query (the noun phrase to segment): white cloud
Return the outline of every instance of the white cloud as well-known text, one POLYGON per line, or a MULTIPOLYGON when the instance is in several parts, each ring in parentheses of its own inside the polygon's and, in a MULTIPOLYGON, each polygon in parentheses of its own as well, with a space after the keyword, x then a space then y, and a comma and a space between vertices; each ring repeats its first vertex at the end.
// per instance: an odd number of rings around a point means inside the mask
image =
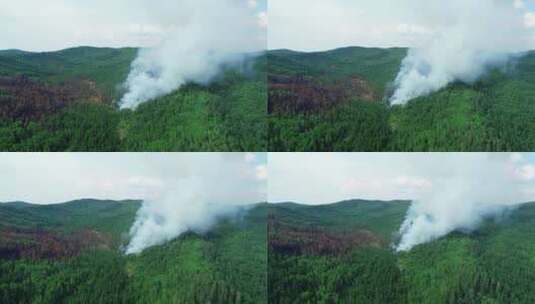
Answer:
POLYGON ((535 180, 535 165, 530 164, 526 164, 518 168, 516 172, 521 179, 526 181, 530 181, 535 180))
POLYGON ((268 28, 268 16, 267 12, 262 12, 258 13, 258 22, 260 27, 264 28, 268 28))
POLYGON ((255 0, 247 0, 247 3, 250 8, 256 8, 258 5, 257 1, 255 0))
POLYGON ((406 187, 415 188, 419 189, 424 190, 428 189, 432 187, 432 183, 429 179, 417 177, 409 176, 405 176, 401 175, 394 180, 395 183, 402 187, 406 187))
POLYGON ((416 25, 403 23, 397 26, 397 31, 402 34, 431 34, 432 32, 431 30, 423 26, 416 25))
POLYGON ((252 163, 256 161, 257 159, 255 154, 248 152, 250 153, 245 153, 245 156, 244 157, 246 162, 248 163, 252 163))
POLYGON ((535 13, 531 12, 527 12, 529 13, 525 13, 524 18, 524 23, 527 28, 531 28, 535 27, 535 13))
POLYGON ((525 4, 523 0, 514 0, 513 5, 514 7, 518 9, 522 9, 525 8, 525 4))
POLYGON ((515 163, 522 162, 520 161, 524 161, 524 157, 523 157, 522 153, 521 153, 516 152, 511 154, 511 161, 515 163))

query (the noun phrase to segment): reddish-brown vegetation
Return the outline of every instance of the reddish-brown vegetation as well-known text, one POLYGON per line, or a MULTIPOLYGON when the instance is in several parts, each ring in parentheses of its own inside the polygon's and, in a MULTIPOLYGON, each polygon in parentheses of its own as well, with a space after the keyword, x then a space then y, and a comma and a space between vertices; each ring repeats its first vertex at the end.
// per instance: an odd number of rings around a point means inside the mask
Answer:
POLYGON ((51 231, 37 230, 3 229, 0 232, 0 259, 17 259, 21 258, 34 259, 59 259, 73 257, 79 255, 83 250, 91 248, 108 249, 112 248, 112 242, 111 238, 97 231, 91 230, 82 230, 70 233, 64 233, 51 231))
POLYGON ((97 103, 101 103, 105 100, 104 95, 99 92, 94 82, 87 80, 73 80, 61 85, 50 85, 41 83, 30 79, 24 76, 18 76, 16 77, 0 77, 0 118, 17 120, 25 124, 32 120, 39 119, 46 115, 53 113, 72 103, 79 101, 83 101, 97 103))
POLYGON ((279 222, 273 218, 270 218, 268 223, 269 235, 269 249, 279 253, 292 254, 337 255, 345 253, 357 247, 380 247, 384 245, 384 241, 372 232, 368 230, 361 229, 357 230, 340 232, 334 232, 319 228, 298 228, 279 222))
POLYGON ((291 77, 285 76, 275 76, 271 75, 268 80, 269 84, 269 100, 268 107, 269 113, 297 113, 310 112, 328 109, 333 106, 356 98, 365 101, 377 101, 377 95, 367 81, 358 76, 354 76, 346 80, 333 84, 321 84, 316 81, 308 79, 302 76, 291 77))

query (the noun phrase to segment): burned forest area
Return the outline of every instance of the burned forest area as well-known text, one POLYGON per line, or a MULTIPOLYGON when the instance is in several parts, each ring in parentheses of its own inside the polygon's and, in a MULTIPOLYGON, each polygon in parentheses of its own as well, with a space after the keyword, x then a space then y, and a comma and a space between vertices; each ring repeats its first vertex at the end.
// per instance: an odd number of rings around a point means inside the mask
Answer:
POLYGON ((269 150, 279 152, 301 152, 306 151, 329 152, 370 152, 383 151, 410 152, 517 151, 532 150, 535 146, 534 135, 526 130, 532 130, 535 113, 534 100, 535 91, 533 67, 535 60, 535 53, 528 52, 511 61, 507 67, 492 69, 470 85, 457 80, 434 93, 414 98, 403 105, 391 104, 390 100, 395 92, 395 79, 409 50, 401 48, 377 48, 347 47, 329 51, 308 53, 285 50, 272 50, 268 52, 268 80, 269 150))
POLYGON ((0 204, 0 303, 68 303, 72 302, 97 303, 169 303, 173 302, 204 303, 262 303, 266 301, 265 287, 266 261, 265 206, 257 205, 241 222, 222 221, 208 234, 187 233, 165 244, 150 248, 140 254, 125 255, 124 247, 129 237, 129 228, 133 223, 141 201, 114 201, 80 200, 54 205, 36 205, 19 202, 0 204), (241 250, 245 246, 250 248, 245 254, 241 250))
POLYGON ((535 232, 532 228, 534 223, 535 205, 531 203, 523 204, 505 219, 497 222, 489 220, 475 232, 457 231, 436 240, 415 247, 409 251, 395 251, 395 245, 399 240, 398 230, 411 203, 404 201, 385 202, 354 200, 325 205, 315 206, 288 203, 272 205, 269 217, 269 303, 323 302, 333 303, 529 303, 535 299, 535 290, 530 284, 534 267, 531 260, 535 232))
POLYGON ((4 151, 112 151, 230 151, 265 150, 267 145, 266 114, 265 58, 258 56, 251 57, 239 67, 229 67, 212 83, 205 85, 190 83, 167 94, 140 105, 134 109, 120 109, 119 101, 125 92, 124 84, 138 50, 131 48, 114 49, 81 47, 54 52, 36 53, 18 51, 0 51, 0 148, 4 151))

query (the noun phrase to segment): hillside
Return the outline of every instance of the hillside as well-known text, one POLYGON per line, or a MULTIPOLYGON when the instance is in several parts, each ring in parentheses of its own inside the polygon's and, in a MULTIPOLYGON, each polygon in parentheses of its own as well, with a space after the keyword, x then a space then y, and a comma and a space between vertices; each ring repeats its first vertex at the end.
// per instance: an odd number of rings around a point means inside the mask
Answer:
POLYGON ((0 204, 0 303, 235 303, 266 303, 266 222, 267 206, 260 204, 241 214, 239 218, 222 220, 211 231, 204 235, 188 233, 163 245, 150 248, 139 255, 124 256, 120 250, 128 241, 128 232, 140 205, 139 201, 114 201, 81 200, 66 203, 44 206, 18 202, 0 204))
POLYGON ((511 63, 506 71, 494 70, 473 85, 455 83, 431 95, 414 99, 408 105, 391 107, 386 102, 393 89, 392 85, 407 50, 400 48, 383 49, 373 48, 350 47, 325 52, 305 53, 283 50, 268 51, 269 121, 269 151, 514 151, 531 150, 535 148, 535 137, 528 131, 534 127, 535 107, 535 51, 511 63))
POLYGON ((129 71, 130 64, 137 54, 137 49, 131 48, 116 49, 106 48, 79 47, 53 52, 36 53, 12 50, 10 51, 0 51, 0 76, 5 77, 21 76, 22 75, 45 84, 54 85, 59 85, 80 80, 84 80, 92 83, 99 88, 102 93, 108 98, 118 97, 118 93, 115 89, 116 85, 121 83, 125 78, 129 71))
POLYGON ((470 234, 455 232, 438 240, 414 247, 410 252, 396 253, 390 245, 397 240, 397 231, 410 202, 349 201, 330 205, 318 206, 307 206, 295 204, 270 205, 269 226, 269 294, 271 303, 320 302, 369 303, 532 303, 535 299, 535 289, 532 284, 535 268, 533 261, 535 254, 535 203, 527 203, 512 211, 507 218, 497 221, 487 221, 477 230, 470 234))
POLYGON ((80 47, 56 52, 33 53, 14 50, 0 51, 0 149, 4 151, 247 151, 265 150, 267 140, 265 107, 267 95, 265 73, 266 69, 265 56, 253 57, 249 56, 240 67, 228 69, 209 86, 190 84, 168 95, 144 104, 135 111, 118 111, 117 101, 124 92, 122 85, 128 75, 131 63, 136 57, 137 49, 129 48, 119 49, 80 47))

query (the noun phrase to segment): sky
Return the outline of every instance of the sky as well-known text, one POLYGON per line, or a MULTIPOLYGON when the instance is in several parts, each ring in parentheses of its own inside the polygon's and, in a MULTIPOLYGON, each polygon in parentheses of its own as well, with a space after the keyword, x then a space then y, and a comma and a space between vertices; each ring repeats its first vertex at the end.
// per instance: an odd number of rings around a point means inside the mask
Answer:
POLYGON ((171 191, 182 180, 193 178, 198 178, 211 194, 211 197, 217 197, 221 202, 237 204, 248 204, 266 201, 266 181, 267 177, 266 156, 262 154, 241 153, 71 153, 0 153, 0 202, 21 201, 39 204, 59 203, 82 198, 109 199, 115 200, 132 199, 157 200, 162 195, 171 191))
MULTIPOLYGON (((139 0, 48 0, 44 6, 40 0, 0 0, 0 49, 21 49, 29 51, 51 51, 84 45, 103 47, 118 47, 131 46, 149 47, 157 45, 177 27, 183 26, 188 15, 188 4, 199 3, 198 7, 217 6, 219 0, 161 0, 157 1, 139 0)), ((416 0, 290 0, 270 0, 268 5, 267 0, 228 0, 244 4, 258 20, 258 26, 265 29, 270 28, 266 35, 258 38, 266 41, 270 49, 286 48, 307 51, 325 50, 351 45, 384 47, 397 46, 413 46, 434 33, 439 25, 447 25, 451 20, 440 15, 446 5, 440 1, 416 0)), ((535 48, 535 0, 469 0, 474 1, 508 1, 517 11, 525 26, 534 35, 528 41, 530 48, 535 48)), ((211 10, 204 9, 207 15, 217 14, 217 9, 211 10)))
MULTIPOLYGON (((456 15, 464 9, 455 7, 454 2, 462 4, 466 1, 475 3, 477 7, 482 7, 489 1, 508 1, 511 8, 516 10, 519 19, 524 25, 530 36, 528 40, 529 48, 535 49, 535 0, 467 0, 451 1, 407 0, 326 0, 270 0, 268 14, 269 18, 268 49, 291 49, 303 51, 319 51, 349 46, 386 47, 410 47, 417 46, 425 39, 440 31, 441 27, 447 27, 453 23, 456 15)), ((500 22, 498 17, 495 22, 500 22)))
MULTIPOLYGON (((222 0, 160 0, 156 1, 140 0, 49 0, 45 2, 38 0, 0 0, 0 49, 20 49, 28 51, 50 51, 79 46, 114 47, 150 47, 158 44, 165 39, 167 34, 186 24, 191 11, 190 7, 197 7, 208 15, 217 13, 217 9, 209 10, 203 9, 213 3, 215 8, 222 0)), ((250 9, 252 15, 258 19, 257 27, 267 28, 267 5, 266 0, 228 0, 242 3, 250 9)), ((233 16, 228 16, 229 23, 233 16)), ((258 37, 265 41, 266 37, 258 37)))
POLYGON ((331 203, 348 199, 374 199, 383 200, 406 199, 419 199, 448 186, 471 185, 479 198, 486 198, 479 192, 484 192, 491 196, 506 197, 515 202, 535 201, 535 154, 525 153, 183 153, 0 153, 0 202, 21 201, 41 204, 58 203, 83 198, 110 199, 116 200, 129 199, 158 200, 163 193, 170 193, 179 182, 194 177, 202 181, 202 185, 207 188, 211 195, 227 203, 281 202, 290 201, 308 204, 331 203))
POLYGON ((392 200, 403 199, 416 200, 428 197, 430 193, 443 191, 442 187, 462 187, 469 184, 473 189, 462 194, 484 200, 498 197, 517 203, 535 200, 535 154, 503 153, 270 153, 268 159, 269 169, 268 200, 273 203, 290 201, 306 204, 327 204, 349 199, 392 200))

